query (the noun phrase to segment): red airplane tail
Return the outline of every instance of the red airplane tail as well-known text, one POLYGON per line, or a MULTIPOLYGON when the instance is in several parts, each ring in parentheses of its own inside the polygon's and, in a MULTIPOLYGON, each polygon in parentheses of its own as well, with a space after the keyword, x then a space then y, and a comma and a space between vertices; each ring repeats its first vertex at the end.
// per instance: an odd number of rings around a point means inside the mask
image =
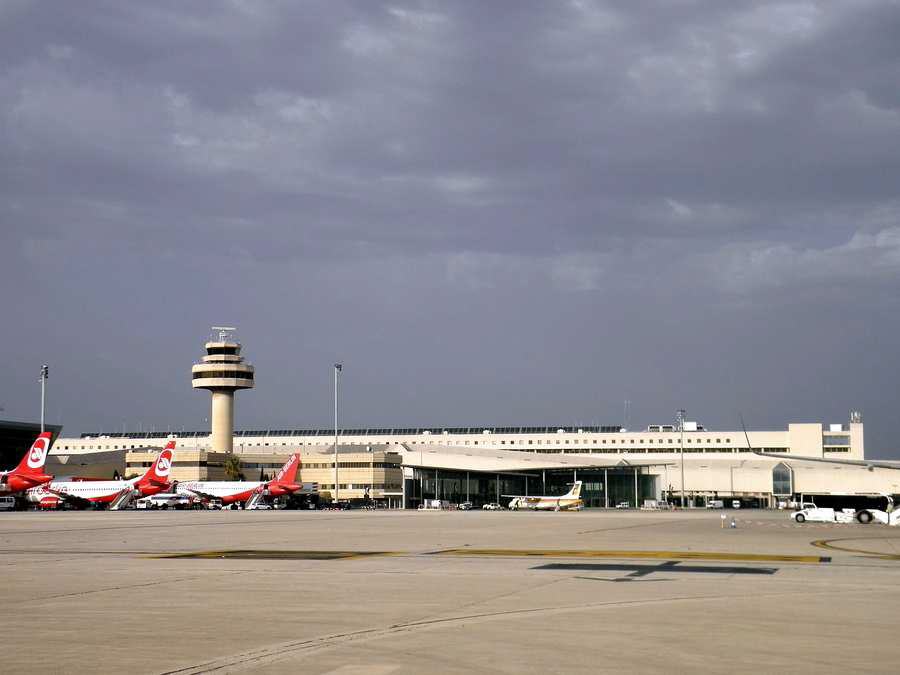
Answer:
POLYGON ((38 477, 44 475, 43 468, 51 446, 51 432, 43 432, 36 439, 17 467, 10 473, 14 473, 18 475, 30 477, 38 477))
POLYGON ((295 484, 297 475, 300 466, 300 454, 294 453, 282 467, 270 483, 277 484, 295 484))
POLYGON ((288 460, 271 481, 263 486, 271 496, 279 496, 288 495, 297 491, 301 486, 296 483, 297 474, 300 467, 300 455, 296 452, 288 460))
POLYGON ((3 480, 10 492, 19 492, 35 486, 43 484, 52 480, 52 476, 45 474, 43 470, 51 445, 52 433, 43 431, 37 438, 16 468, 4 475, 3 480))
POLYGON ((175 441, 171 440, 165 447, 145 474, 136 482, 136 487, 149 486, 160 486, 169 484, 173 458, 173 452, 175 448, 175 441))

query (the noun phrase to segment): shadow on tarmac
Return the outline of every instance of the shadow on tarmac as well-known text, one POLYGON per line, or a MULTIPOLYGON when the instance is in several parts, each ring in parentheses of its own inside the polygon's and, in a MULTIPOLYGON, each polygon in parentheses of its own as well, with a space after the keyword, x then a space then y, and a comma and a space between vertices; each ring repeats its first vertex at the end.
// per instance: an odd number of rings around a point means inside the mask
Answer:
POLYGON ((581 579, 611 581, 628 581, 661 572, 668 573, 730 574, 759 575, 774 575, 779 568, 763 567, 709 565, 684 565, 679 561, 666 561, 659 564, 633 563, 624 564, 614 563, 550 563, 530 568, 538 570, 577 571, 602 572, 630 572, 625 577, 614 579, 607 579, 588 577, 576 577, 581 579))

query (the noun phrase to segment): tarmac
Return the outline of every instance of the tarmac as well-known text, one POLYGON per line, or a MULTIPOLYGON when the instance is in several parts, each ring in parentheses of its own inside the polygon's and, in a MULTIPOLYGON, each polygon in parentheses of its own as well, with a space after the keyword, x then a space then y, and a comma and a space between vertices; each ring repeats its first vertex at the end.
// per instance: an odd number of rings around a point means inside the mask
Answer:
POLYGON ((3 672, 190 673, 230 672, 367 674, 410 673, 678 673, 701 672, 880 673, 897 670, 900 654, 896 618, 900 600, 900 529, 880 525, 791 523, 786 512, 748 511, 629 512, 588 510, 579 513, 362 511, 25 512, 0 514, 0 552, 3 564, 3 672))

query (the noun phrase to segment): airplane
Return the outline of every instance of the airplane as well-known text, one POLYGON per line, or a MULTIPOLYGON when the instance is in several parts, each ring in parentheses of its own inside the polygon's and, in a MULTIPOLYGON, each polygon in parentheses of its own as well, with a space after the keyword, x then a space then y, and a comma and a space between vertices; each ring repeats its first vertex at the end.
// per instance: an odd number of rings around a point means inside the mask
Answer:
POLYGON ((512 498, 508 506, 509 510, 529 509, 534 510, 551 510, 555 511, 566 510, 580 510, 584 508, 584 504, 581 498, 582 481, 575 481, 568 493, 561 496, 537 496, 503 495, 512 498))
POLYGON ((80 480, 52 481, 47 484, 28 489, 25 494, 28 501, 45 507, 56 506, 62 502, 85 506, 110 504, 126 492, 133 491, 135 495, 144 496, 155 494, 167 488, 170 484, 169 477, 175 445, 174 439, 168 443, 144 475, 127 480, 80 480))
POLYGON ((6 495, 19 493, 51 481, 53 476, 44 474, 43 468, 51 446, 52 432, 43 432, 36 439, 17 467, 10 471, 0 472, 0 494, 6 495))
POLYGON ((274 478, 268 481, 185 481, 176 483, 176 493, 201 497, 206 500, 219 500, 224 505, 228 505, 249 500, 255 494, 267 494, 271 496, 282 496, 292 494, 304 486, 295 482, 300 463, 300 454, 294 453, 287 461, 274 478))

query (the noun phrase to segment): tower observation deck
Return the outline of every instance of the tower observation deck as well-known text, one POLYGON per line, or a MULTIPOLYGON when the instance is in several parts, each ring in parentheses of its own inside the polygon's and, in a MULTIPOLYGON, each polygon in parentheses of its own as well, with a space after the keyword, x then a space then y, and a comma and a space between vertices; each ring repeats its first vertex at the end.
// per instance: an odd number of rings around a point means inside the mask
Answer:
POLYGON ((241 355, 241 344, 231 337, 236 328, 214 326, 213 330, 218 331, 218 336, 205 344, 206 354, 200 362, 192 366, 192 387, 198 389, 207 389, 212 393, 211 414, 211 450, 218 452, 233 452, 233 424, 234 392, 240 389, 249 389, 255 386, 254 367, 246 363, 241 355))

